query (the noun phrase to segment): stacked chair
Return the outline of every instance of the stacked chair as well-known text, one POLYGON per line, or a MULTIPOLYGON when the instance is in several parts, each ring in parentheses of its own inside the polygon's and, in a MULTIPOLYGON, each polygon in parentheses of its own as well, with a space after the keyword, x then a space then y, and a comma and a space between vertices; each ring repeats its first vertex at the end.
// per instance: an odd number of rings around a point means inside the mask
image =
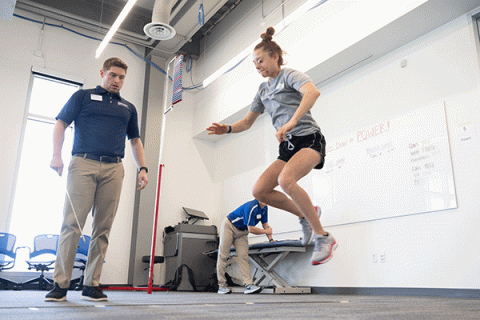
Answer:
MULTIPOLYGON (((4 270, 12 269, 14 267, 16 258, 16 250, 15 248, 16 236, 12 234, 8 233, 0 232, 0 274, 4 270)), ((0 289, 9 289, 11 288, 16 289, 20 289, 19 284, 6 278, 0 277, 0 289)))
POLYGON ((20 284, 22 288, 29 284, 38 284, 38 290, 48 290, 53 287, 53 280, 45 277, 44 272, 53 269, 54 267, 58 245, 59 235, 47 234, 43 234, 41 235, 37 235, 34 239, 33 251, 29 247, 29 259, 26 260, 29 270, 34 269, 41 272, 40 276, 29 280, 20 284))

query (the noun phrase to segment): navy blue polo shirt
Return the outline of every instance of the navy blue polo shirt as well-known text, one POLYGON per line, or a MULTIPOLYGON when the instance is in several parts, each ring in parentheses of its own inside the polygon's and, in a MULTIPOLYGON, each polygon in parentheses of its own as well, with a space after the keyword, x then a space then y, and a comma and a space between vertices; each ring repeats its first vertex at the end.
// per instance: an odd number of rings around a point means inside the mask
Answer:
POLYGON ((74 141, 72 155, 79 153, 88 153, 100 156, 115 156, 124 157, 125 145, 125 136, 129 139, 140 137, 138 126, 137 112, 133 104, 120 97, 120 94, 113 94, 98 85, 95 89, 80 90, 74 93, 62 109, 55 119, 64 121, 68 126, 74 121, 75 129, 74 141))
POLYGON ((263 224, 268 222, 268 206, 266 206, 262 209, 257 199, 247 202, 228 215, 229 219, 235 227, 245 230, 250 226, 256 226, 260 222, 263 224))

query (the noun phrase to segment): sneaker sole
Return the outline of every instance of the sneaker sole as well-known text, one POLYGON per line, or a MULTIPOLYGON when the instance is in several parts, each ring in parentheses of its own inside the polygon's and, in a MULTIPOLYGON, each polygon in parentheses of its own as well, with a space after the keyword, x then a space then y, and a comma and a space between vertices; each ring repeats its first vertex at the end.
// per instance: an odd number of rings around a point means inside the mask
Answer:
POLYGON ((81 297, 83 300, 96 301, 108 301, 108 298, 94 298, 86 296, 81 295, 83 296, 81 297))
POLYGON ((231 294, 232 292, 233 291, 224 292, 220 292, 220 291, 216 293, 221 294, 231 294))
POLYGON ((50 302, 59 302, 66 301, 66 295, 65 297, 59 298, 45 298, 45 300, 43 301, 50 302))
POLYGON ((331 248, 330 253, 324 260, 320 261, 311 261, 312 265, 318 265, 323 264, 327 262, 332 258, 333 252, 337 248, 338 244, 337 245, 336 239, 331 248))
POLYGON ((260 288, 257 289, 252 291, 246 292, 243 293, 245 294, 254 294, 259 293, 264 289, 260 287, 260 288))

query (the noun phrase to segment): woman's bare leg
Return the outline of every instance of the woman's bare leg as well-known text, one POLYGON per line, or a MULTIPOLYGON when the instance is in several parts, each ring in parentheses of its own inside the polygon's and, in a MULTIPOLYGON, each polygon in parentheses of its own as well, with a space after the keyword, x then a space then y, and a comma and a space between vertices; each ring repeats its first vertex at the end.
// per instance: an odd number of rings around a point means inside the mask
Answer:
POLYGON ((309 173, 321 160, 321 155, 313 149, 304 148, 297 152, 285 165, 278 178, 278 183, 286 194, 291 197, 292 200, 301 213, 308 221, 316 234, 327 235, 320 222, 317 212, 314 207, 310 198, 306 191, 298 185, 298 181, 309 173))
POLYGON ((282 192, 274 190, 278 185, 278 178, 287 163, 281 160, 276 160, 265 170, 255 184, 253 191, 254 197, 258 200, 276 208, 289 212, 303 219, 304 216, 295 203, 282 192))

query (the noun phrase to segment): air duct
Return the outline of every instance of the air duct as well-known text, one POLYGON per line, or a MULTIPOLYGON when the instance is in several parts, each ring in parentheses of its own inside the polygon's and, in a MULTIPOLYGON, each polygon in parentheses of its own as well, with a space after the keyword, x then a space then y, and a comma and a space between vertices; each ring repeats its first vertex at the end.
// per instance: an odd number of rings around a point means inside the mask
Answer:
POLYGON ((173 0, 156 0, 154 4, 152 15, 152 22, 144 26, 144 31, 146 35, 154 39, 159 40, 168 40, 174 37, 176 33, 174 28, 168 24, 170 21, 170 16, 173 0))

